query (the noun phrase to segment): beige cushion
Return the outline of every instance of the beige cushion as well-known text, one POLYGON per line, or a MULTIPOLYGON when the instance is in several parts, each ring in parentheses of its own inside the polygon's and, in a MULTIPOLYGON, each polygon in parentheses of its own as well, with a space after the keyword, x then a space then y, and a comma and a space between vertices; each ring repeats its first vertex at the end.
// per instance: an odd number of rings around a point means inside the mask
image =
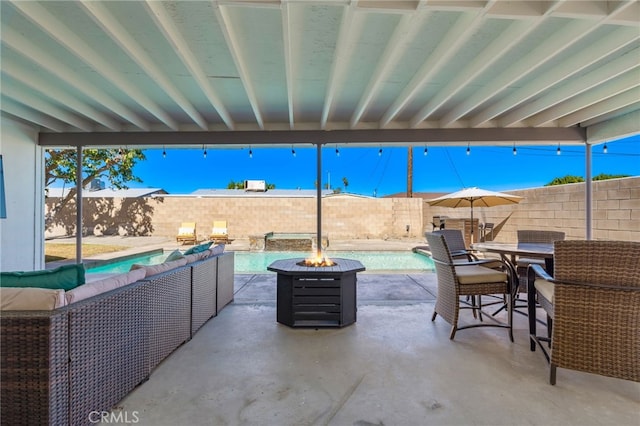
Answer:
POLYGON ((0 288, 0 309, 4 311, 23 310, 52 310, 66 305, 65 295, 65 291, 61 289, 27 288, 12 287, 0 288))
POLYGON ((187 264, 199 261, 208 257, 209 257, 209 249, 206 250, 201 252, 189 254, 184 257, 186 259, 187 263, 187 264))
POLYGON ((478 284, 485 283, 506 282, 508 278, 506 273, 478 265, 472 265, 468 266, 456 266, 455 269, 460 284, 478 284))
POLYGON ((178 231, 178 235, 181 236, 190 236, 194 235, 195 231, 193 228, 184 227, 180 227, 178 231))
POLYGON ((227 235, 227 229, 225 228, 219 228, 213 227, 212 230, 211 234, 214 235, 227 235))
POLYGON ((554 302, 554 283, 541 279, 537 279, 534 281, 534 285, 537 291, 547 300, 553 304, 554 302))
POLYGON ((218 244, 208 250, 210 250, 210 256, 213 256, 218 255, 223 253, 225 248, 225 244, 218 244))
POLYGON ((124 274, 120 274, 99 280, 87 283, 69 291, 64 295, 68 304, 74 303, 115 289, 127 285, 145 278, 146 271, 143 269, 136 269, 124 274))
POLYGON ((145 278, 165 272, 183 266, 187 264, 187 257, 177 260, 159 264, 155 265, 146 265, 134 264, 131 266, 131 270, 138 269, 145 269, 145 278))

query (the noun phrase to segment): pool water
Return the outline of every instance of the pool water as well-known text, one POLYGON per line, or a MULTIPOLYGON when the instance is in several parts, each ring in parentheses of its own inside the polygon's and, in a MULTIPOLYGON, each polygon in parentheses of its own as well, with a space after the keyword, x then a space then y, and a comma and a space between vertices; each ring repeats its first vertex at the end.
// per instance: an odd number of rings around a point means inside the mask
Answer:
MULTIPOLYGON (((405 270, 422 271, 434 269, 433 262, 430 257, 409 251, 403 252, 393 251, 381 252, 359 251, 347 251, 343 252, 328 252, 328 256, 334 258, 345 258, 359 260, 368 271, 394 271, 405 270)), ((300 258, 307 257, 308 253, 298 252, 235 252, 235 273, 268 273, 267 268, 273 261, 290 258, 300 258)), ((165 253, 142 256, 119 261, 95 267, 90 267, 86 273, 127 273, 134 263, 148 265, 162 263, 169 253, 165 253)))
MULTIPOLYGON (((365 267, 367 271, 388 271, 411 270, 417 271, 434 270, 433 262, 430 257, 420 254, 408 251, 404 252, 392 251, 383 252, 355 251, 346 251, 344 252, 328 252, 327 256, 331 258, 345 258, 359 260, 365 267)), ((267 267, 273 262, 277 260, 292 258, 303 258, 310 255, 302 252, 235 252, 235 273, 263 273, 268 272, 267 267)))

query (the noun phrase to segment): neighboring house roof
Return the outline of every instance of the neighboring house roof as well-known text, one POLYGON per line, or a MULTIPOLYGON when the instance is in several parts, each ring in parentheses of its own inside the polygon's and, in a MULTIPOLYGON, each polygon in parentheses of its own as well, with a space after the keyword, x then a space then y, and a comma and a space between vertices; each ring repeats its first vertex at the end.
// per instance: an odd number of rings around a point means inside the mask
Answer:
MULTIPOLYGON (((447 194, 444 192, 413 192, 413 198, 433 199, 441 196, 447 194)), ((384 198, 407 198, 406 192, 400 192, 384 196, 384 198)))
MULTIPOLYGON (((200 189, 188 194, 172 194, 168 196, 182 196, 211 197, 277 197, 300 198, 311 198, 317 195, 317 190, 289 189, 272 189, 265 191, 246 191, 242 189, 200 189)), ((333 194, 333 190, 322 190, 322 196, 333 194)))
MULTIPOLYGON (((107 188, 109 189, 91 190, 85 189, 82 193, 83 198, 136 198, 147 197, 152 195, 167 194, 165 190, 161 188, 145 188, 113 189, 107 188)), ((47 197, 62 197, 69 193, 70 188, 47 188, 47 197)))

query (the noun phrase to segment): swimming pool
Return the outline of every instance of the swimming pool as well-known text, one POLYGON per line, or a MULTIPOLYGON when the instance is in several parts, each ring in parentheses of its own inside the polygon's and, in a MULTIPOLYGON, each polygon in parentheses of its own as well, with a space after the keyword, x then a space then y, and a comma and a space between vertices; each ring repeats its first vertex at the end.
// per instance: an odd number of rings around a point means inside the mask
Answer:
MULTIPOLYGON (((335 258, 346 258, 358 260, 364 265, 368 272, 375 271, 398 271, 402 270, 423 271, 429 271, 434 269, 433 263, 430 257, 409 251, 342 251, 340 252, 328 252, 327 256, 335 258)), ((267 266, 276 260, 291 258, 300 258, 308 256, 305 252, 244 252, 236 251, 235 256, 235 273, 267 273, 267 266)), ((162 254, 155 254, 122 260, 88 269, 86 273, 121 273, 129 271, 132 264, 160 264, 169 253, 167 252, 162 254)))

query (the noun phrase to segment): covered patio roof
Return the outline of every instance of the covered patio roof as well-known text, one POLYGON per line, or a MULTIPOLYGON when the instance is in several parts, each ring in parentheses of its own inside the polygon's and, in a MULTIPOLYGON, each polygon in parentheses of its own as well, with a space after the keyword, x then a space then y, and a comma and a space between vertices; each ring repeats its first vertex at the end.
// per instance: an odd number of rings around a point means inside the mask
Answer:
POLYGON ((180 1, 89 2, 73 1, 2 1, 2 68, 1 113, 35 127, 40 131, 39 144, 49 146, 161 145, 174 146, 311 143, 318 144, 514 144, 593 144, 640 133, 640 4, 636 1, 582 1, 322 0, 229 0, 200 2, 180 1))

